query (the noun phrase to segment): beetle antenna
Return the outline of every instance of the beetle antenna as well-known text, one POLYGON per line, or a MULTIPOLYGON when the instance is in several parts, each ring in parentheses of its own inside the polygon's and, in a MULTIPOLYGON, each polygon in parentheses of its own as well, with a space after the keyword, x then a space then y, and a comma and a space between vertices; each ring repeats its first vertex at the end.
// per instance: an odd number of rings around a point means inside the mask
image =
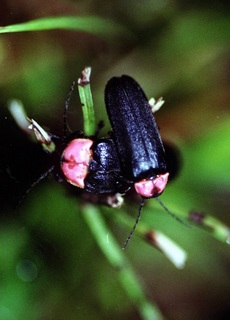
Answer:
POLYGON ((32 189, 44 179, 54 170, 54 166, 51 166, 48 170, 40 175, 39 178, 36 179, 24 193, 25 194, 22 194, 17 202, 17 205, 16 203, 15 208, 16 208, 21 204, 23 200, 31 190, 32 189))
POLYGON ((160 197, 157 197, 155 198, 165 211, 173 218, 182 224, 188 227, 189 227, 186 223, 175 214, 170 211, 159 198, 160 197))
POLYGON ((133 234, 141 217, 141 213, 144 206, 144 200, 143 198, 140 204, 137 217, 134 225, 131 231, 124 244, 122 248, 123 251, 127 246, 132 237, 133 234))
POLYGON ((73 82, 69 93, 68 94, 67 99, 65 103, 65 107, 63 117, 63 139, 65 142, 67 135, 68 126, 67 119, 67 113, 69 108, 71 96, 72 96, 72 92, 74 91, 75 86, 75 82, 73 82))

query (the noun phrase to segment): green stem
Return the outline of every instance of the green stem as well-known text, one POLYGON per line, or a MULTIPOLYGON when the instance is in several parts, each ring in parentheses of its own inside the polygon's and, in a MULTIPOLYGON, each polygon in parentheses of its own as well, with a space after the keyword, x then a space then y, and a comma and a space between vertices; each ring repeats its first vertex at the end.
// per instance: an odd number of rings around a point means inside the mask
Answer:
POLYGON ((93 103, 92 95, 90 85, 90 79, 91 69, 92 68, 88 67, 84 69, 82 73, 82 77, 78 80, 78 88, 82 109, 84 121, 84 134, 87 136, 91 136, 95 134, 95 127, 96 129, 95 122, 95 117, 93 103))
POLYGON ((137 276, 131 266, 124 253, 111 232, 105 223, 99 209, 94 206, 89 205, 85 205, 83 209, 82 215, 95 238, 99 247, 109 262, 118 273, 118 278, 121 285, 134 305, 138 310, 143 320, 162 320, 163 318, 160 312, 157 307, 151 302, 147 299, 139 281, 137 276))

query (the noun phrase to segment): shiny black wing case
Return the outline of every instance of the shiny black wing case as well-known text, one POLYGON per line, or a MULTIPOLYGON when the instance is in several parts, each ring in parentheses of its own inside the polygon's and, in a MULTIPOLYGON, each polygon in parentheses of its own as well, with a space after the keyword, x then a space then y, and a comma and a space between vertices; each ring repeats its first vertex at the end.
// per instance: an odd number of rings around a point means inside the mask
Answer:
POLYGON ((130 182, 123 177, 117 152, 114 141, 110 137, 105 139, 100 139, 94 142, 93 147, 92 145, 93 158, 90 163, 89 168, 89 172, 84 180, 85 184, 85 191, 93 193, 120 193, 122 194, 127 192, 130 187, 130 182))
POLYGON ((152 111, 145 94, 137 82, 129 76, 124 75, 120 77, 114 77, 108 81, 105 90, 105 102, 108 115, 113 131, 113 136, 119 157, 123 174, 126 178, 135 181, 142 179, 154 177, 155 175, 167 172, 166 165, 164 147, 152 111))

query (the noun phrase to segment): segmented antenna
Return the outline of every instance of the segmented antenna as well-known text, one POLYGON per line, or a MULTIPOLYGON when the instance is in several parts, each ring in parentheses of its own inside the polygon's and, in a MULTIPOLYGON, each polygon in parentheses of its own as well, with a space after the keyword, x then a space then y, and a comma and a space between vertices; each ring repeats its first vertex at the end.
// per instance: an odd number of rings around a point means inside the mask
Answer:
MULTIPOLYGON (((139 208, 137 217, 134 225, 129 235, 122 248, 123 251, 127 246, 132 237, 134 232, 141 217, 141 213, 144 206, 144 200, 143 198, 139 208)), ((158 197, 155 197, 155 198, 162 207, 169 215, 182 224, 188 227, 191 227, 188 225, 181 219, 175 214, 170 211, 158 197)))
POLYGON ((70 100, 76 84, 77 83, 73 82, 69 93, 68 94, 67 99, 65 103, 65 107, 63 117, 63 140, 65 141, 67 137, 68 126, 67 119, 67 112, 70 104, 70 100))
POLYGON ((134 225, 129 235, 124 244, 122 248, 122 250, 126 250, 124 249, 126 248, 128 244, 131 239, 134 232, 141 217, 141 213, 144 206, 144 200, 143 198, 140 204, 137 217, 134 225))
POLYGON ((172 217, 179 222, 188 227, 190 226, 188 225, 181 219, 175 214, 170 211, 158 197, 155 198, 165 211, 172 217))
POLYGON ((24 194, 21 195, 16 204, 15 207, 16 208, 21 204, 24 199, 31 190, 35 186, 41 182, 43 180, 52 172, 53 172, 54 168, 54 165, 50 167, 47 171, 40 175, 40 177, 33 182, 30 186, 24 193, 24 194))

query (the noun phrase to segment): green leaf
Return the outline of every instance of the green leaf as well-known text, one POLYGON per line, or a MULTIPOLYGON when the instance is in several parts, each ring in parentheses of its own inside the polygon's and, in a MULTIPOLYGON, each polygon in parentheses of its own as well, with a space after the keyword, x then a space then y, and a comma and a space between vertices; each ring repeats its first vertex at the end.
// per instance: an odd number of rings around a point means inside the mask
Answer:
POLYGON ((6 26, 0 27, 0 33, 8 33, 21 32, 36 31, 49 30, 60 29, 80 31, 88 32, 102 37, 109 38, 120 37, 131 38, 133 37, 129 30, 120 24, 114 22, 106 19, 94 16, 62 16, 58 17, 47 17, 29 21, 27 22, 6 26))

